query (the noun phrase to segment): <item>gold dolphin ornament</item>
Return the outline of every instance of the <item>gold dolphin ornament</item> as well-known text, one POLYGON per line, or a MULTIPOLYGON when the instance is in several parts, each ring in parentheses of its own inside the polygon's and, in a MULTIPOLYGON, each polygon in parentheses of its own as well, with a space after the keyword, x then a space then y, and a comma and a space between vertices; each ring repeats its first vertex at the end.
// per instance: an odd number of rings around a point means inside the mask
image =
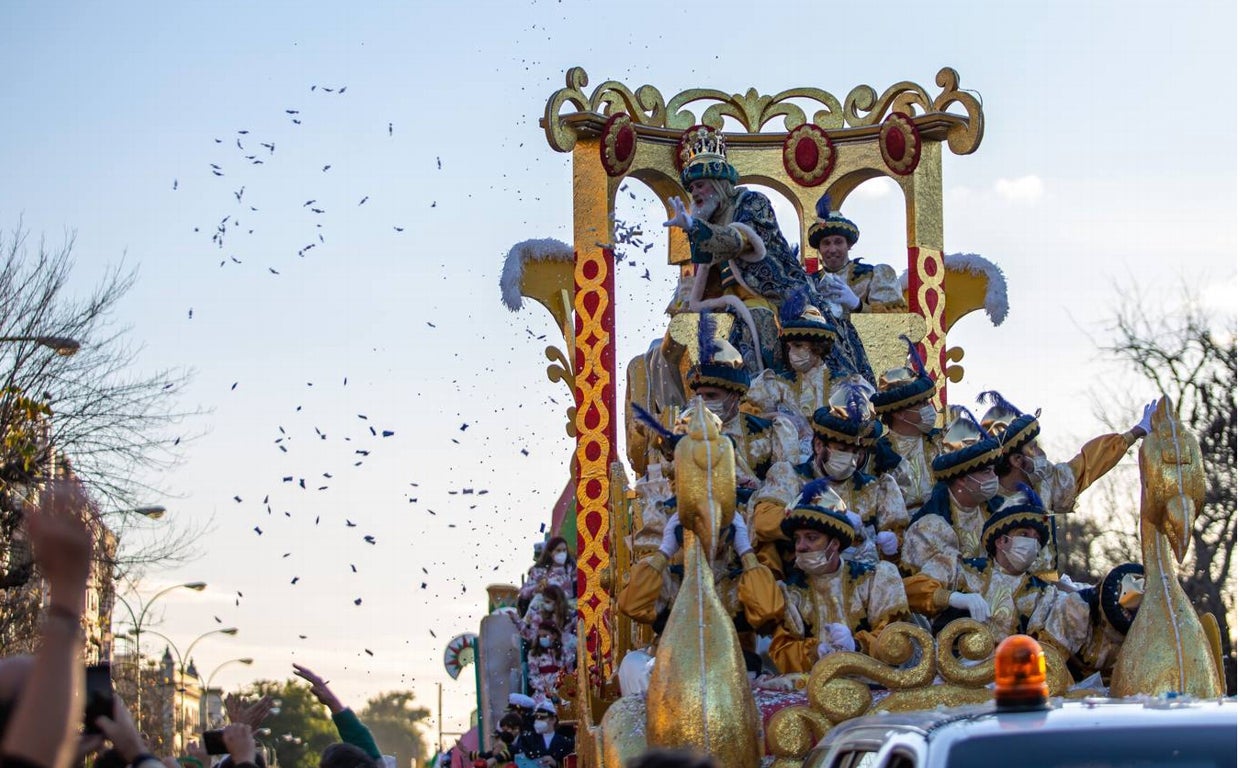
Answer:
POLYGON ((672 748, 687 748, 713 755, 723 768, 757 768, 762 755, 761 720, 749 685, 737 633, 717 594, 708 556, 714 552, 723 528, 730 522, 735 508, 735 455, 731 442, 721 433, 718 421, 696 397, 688 407, 688 432, 677 444, 675 455, 677 506, 684 532, 684 576, 656 653, 646 704, 646 730, 648 745, 672 748))
POLYGON ((1182 561, 1191 537, 1196 513, 1204 502, 1205 486, 1204 466, 1198 441, 1175 416, 1165 395, 1158 402, 1149 433, 1145 438, 1139 452, 1141 482, 1140 533, 1146 578, 1141 606, 1122 645, 1112 674, 1111 691, 1113 696, 1174 693, 1205 697, 1220 697, 1224 692, 1220 671, 1208 636, 1177 578, 1177 565, 1182 561))

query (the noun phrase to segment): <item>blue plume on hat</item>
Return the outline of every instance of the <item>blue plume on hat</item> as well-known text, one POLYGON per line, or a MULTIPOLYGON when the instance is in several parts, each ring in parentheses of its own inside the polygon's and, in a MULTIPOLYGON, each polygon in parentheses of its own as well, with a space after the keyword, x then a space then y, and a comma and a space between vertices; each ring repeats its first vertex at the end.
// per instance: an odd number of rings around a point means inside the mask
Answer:
POLYGON ((709 313, 703 311, 699 316, 698 340, 699 364, 711 363, 720 348, 715 337, 716 329, 716 323, 709 313))
POLYGON ((808 295, 806 290, 801 286, 792 291, 779 307, 779 320, 782 326, 786 326, 799 320, 808 305, 808 295))
POLYGON ((829 219, 832 211, 832 201, 829 192, 824 192, 817 202, 815 208, 817 217, 825 221, 829 219))
POLYGON ((1016 489, 1024 495, 1027 504, 1045 510, 1045 506, 1036 491, 1030 486, 1024 483, 1018 483, 1016 489))
POLYGON ((805 485, 798 500, 798 504, 804 506, 818 506, 815 502, 818 496, 827 490, 830 486, 829 478, 824 477, 815 479, 805 485))
POLYGON ((924 366, 924 363, 916 346, 906 334, 902 334, 898 337, 905 342, 909 351, 909 356, 912 361, 916 371, 919 376, 928 376, 924 366))
POLYGON ((869 397, 864 388, 858 384, 850 382, 843 384, 847 392, 845 407, 848 414, 848 421, 853 424, 860 424, 864 419, 864 414, 869 402, 869 397))
POLYGON ((980 392, 976 400, 980 404, 987 404, 1001 408, 1011 412, 1017 415, 1023 415, 1023 412, 1008 401, 996 390, 980 392))
POLYGON ((955 406, 958 408, 959 414, 957 418, 961 415, 965 416, 969 422, 971 422, 982 435, 986 435, 987 433, 970 410, 962 406, 955 406))
POLYGON ((665 427, 651 414, 635 402, 631 402, 630 405, 638 421, 651 429, 657 434, 662 437, 669 440, 674 440, 677 436, 665 427))

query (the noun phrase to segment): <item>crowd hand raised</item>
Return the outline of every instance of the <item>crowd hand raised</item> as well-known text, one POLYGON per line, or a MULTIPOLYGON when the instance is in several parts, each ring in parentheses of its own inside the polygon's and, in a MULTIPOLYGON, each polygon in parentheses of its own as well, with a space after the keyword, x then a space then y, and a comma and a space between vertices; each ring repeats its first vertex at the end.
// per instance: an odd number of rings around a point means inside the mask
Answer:
POLYGON ((1139 431, 1142 437, 1148 435, 1151 431, 1152 423, 1152 419, 1157 406, 1157 400, 1153 400, 1144 407, 1141 419, 1133 428, 1133 431, 1139 431))
POLYGON ((734 537, 733 542, 736 553, 743 556, 746 553, 752 550, 752 546, 749 531, 742 517, 738 511, 734 516, 732 523, 734 527, 734 537))
POLYGON ((210 757, 200 740, 190 740, 186 746, 186 752, 188 756, 198 760, 203 768, 210 768, 212 762, 210 757))
POLYGON ((89 573, 92 543, 85 519, 88 502, 84 488, 77 479, 67 480, 53 480, 47 484, 36 506, 27 508, 25 520, 34 559, 48 583, 53 603, 80 613, 83 607, 85 586, 89 573))
POLYGON ((898 550, 898 538, 895 533, 888 531, 881 531, 876 534, 875 541, 880 551, 883 555, 890 556, 895 555, 898 550))
POLYGON ((679 519, 678 514, 673 514, 668 518, 664 528, 662 540, 659 550, 670 560, 679 549, 679 544, 676 539, 675 533, 675 529, 679 524, 679 519))
POLYGON ((138 756, 150 752, 130 713, 119 696, 114 694, 113 717, 99 716, 96 720, 96 725, 127 764, 131 764, 138 756))
POLYGON ((694 224, 694 217, 688 213, 683 202, 679 196, 673 196, 666 199, 673 212, 672 218, 664 223, 663 226, 668 227, 679 227, 687 231, 693 228, 694 224))
POLYGON ((254 703, 246 705, 245 700, 235 694, 229 694, 225 700, 225 707, 229 723, 242 723, 247 724, 256 729, 270 713, 273 707, 273 699, 269 696, 265 695, 254 703))
POLYGON ((234 765, 245 763, 255 764, 256 756, 256 745, 253 735, 253 730, 248 724, 240 723, 231 723, 223 729, 222 736, 224 744, 228 751, 234 765))
POLYGON ((294 663, 293 667, 296 675, 304 679, 311 684, 311 692, 320 703, 328 707, 332 714, 337 714, 345 709, 337 697, 328 686, 328 681, 324 680, 306 667, 294 663))
POLYGON ((972 619, 981 622, 987 621, 991 616, 990 606, 981 595, 972 593, 953 592, 949 598, 949 605, 954 608, 967 611, 972 619))

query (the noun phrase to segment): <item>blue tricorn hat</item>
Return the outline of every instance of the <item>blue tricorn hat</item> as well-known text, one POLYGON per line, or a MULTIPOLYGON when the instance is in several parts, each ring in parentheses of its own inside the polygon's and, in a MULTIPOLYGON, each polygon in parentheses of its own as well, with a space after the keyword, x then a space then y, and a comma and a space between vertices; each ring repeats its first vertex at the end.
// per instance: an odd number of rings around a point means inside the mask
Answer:
POLYGON ((809 247, 816 249, 824 236, 831 235, 840 235, 844 237, 851 248, 859 239, 859 229, 855 223, 845 217, 840 212, 831 210, 831 199, 829 193, 824 193, 817 202, 816 207, 817 220, 808 228, 807 239, 809 247))

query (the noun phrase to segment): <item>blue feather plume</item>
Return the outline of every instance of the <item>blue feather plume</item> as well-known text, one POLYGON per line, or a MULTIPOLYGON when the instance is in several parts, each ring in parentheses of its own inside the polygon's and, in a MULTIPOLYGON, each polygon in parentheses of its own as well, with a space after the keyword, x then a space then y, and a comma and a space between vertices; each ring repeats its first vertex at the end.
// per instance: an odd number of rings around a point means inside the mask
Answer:
POLYGON ((709 313, 703 311, 699 316, 698 340, 699 362, 703 364, 713 361, 715 354, 720 350, 715 336, 716 330, 716 323, 709 313))
POLYGON ((637 420, 663 438, 670 440, 674 439, 676 435, 665 427, 651 414, 635 402, 631 402, 630 405, 637 420))
POLYGON ((870 401, 865 389, 856 383, 846 383, 847 394, 845 405, 849 422, 859 425, 863 420, 865 411, 870 401))
POLYGON ((993 390, 979 393, 976 401, 980 404, 987 404, 995 406, 1018 415, 1024 415, 1021 411, 1008 401, 997 391, 993 390))
POLYGON ((1032 487, 1023 483, 1017 483, 1017 490, 1024 494, 1027 503, 1041 509, 1046 509, 1040 497, 1032 487))
POLYGON ((926 372, 922 358, 918 351, 916 346, 906 334, 901 334, 899 338, 905 342, 909 351, 909 357, 913 364, 919 376, 929 376, 926 372))
POLYGON ((779 322, 786 327, 799 319, 806 309, 808 302, 808 296, 805 288, 799 287, 792 291, 781 304, 779 310, 779 322))
POLYGON ((825 221, 829 219, 832 211, 832 201, 829 192, 824 192, 816 203, 816 214, 818 218, 825 221))
POLYGON ((957 418, 966 417, 970 421, 983 436, 988 434, 970 410, 962 406, 953 406, 957 413, 957 418))
POLYGON ((824 477, 813 480, 806 484, 802 491, 798 501, 799 505, 817 506, 816 501, 817 497, 826 491, 830 486, 829 478, 824 477))

